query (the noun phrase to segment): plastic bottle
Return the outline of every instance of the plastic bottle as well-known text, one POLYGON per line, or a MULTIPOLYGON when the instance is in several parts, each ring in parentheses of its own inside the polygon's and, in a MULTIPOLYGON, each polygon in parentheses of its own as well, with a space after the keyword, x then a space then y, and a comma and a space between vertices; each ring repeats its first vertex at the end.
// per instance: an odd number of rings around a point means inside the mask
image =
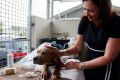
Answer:
POLYGON ((10 51, 7 55, 7 66, 9 67, 13 67, 14 62, 13 61, 13 55, 10 51))

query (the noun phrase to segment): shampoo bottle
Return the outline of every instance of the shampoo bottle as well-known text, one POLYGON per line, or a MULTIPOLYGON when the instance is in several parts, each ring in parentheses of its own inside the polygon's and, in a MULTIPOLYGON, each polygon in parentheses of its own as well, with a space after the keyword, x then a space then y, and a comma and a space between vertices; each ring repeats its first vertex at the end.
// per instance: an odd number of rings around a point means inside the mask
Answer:
POLYGON ((9 67, 13 67, 14 61, 13 60, 13 56, 12 52, 9 52, 7 55, 7 66, 9 67))

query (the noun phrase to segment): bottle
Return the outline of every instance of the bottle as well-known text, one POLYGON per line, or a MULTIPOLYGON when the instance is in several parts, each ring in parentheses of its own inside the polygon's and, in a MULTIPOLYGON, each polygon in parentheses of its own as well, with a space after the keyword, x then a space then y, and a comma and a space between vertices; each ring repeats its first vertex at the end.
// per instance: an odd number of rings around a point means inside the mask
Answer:
POLYGON ((7 55, 7 66, 9 67, 13 67, 14 62, 13 61, 13 55, 10 51, 7 55))
POLYGON ((67 39, 68 35, 68 32, 64 32, 64 39, 67 39))

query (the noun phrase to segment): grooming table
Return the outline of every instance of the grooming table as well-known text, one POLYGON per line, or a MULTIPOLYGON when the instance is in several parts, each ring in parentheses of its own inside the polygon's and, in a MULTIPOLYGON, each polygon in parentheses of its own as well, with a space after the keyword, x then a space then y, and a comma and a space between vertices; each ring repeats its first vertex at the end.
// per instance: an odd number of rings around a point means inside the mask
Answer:
MULTIPOLYGON (((19 75, 26 74, 24 73, 29 72, 33 70, 28 70, 20 68, 20 66, 17 62, 14 67, 16 67, 16 72, 17 70, 16 74, 6 75, 0 75, 0 80, 38 80, 35 78, 31 78, 19 77, 19 75)), ((2 69, 4 69, 3 67, 2 69)), ((0 70, 1 70, 1 69, 0 68, 0 70)))

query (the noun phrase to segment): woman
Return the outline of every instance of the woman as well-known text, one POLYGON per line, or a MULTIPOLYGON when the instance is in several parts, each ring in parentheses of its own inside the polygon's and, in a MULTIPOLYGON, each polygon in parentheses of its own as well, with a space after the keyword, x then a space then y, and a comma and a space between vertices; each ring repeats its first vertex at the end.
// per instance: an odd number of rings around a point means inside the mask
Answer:
MULTIPOLYGON (((66 64, 65 63, 65 67, 72 69, 84 69, 86 80, 120 80, 120 68, 119 70, 120 64, 120 58, 119 54, 120 50, 120 18, 116 13, 112 11, 112 7, 111 0, 83 0, 84 14, 79 24, 78 30, 77 39, 74 46, 64 50, 60 50, 60 51, 55 48, 54 48, 55 50, 60 56, 67 55, 80 52, 85 42, 88 44, 88 48, 86 61, 78 63, 79 62, 70 62, 66 64)), ((52 48, 54 47, 49 47, 52 48)))

